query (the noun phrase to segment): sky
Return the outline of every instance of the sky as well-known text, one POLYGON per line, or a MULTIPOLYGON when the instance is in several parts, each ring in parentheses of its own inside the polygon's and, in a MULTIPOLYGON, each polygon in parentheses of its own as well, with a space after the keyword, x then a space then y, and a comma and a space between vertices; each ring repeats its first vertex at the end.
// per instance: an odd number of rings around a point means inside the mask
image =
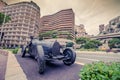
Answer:
MULTIPOLYGON (((63 9, 67 9, 72 8, 75 14, 75 23, 76 25, 83 24, 84 24, 85 28, 87 33, 91 35, 97 35, 99 32, 99 26, 100 24, 104 24, 107 25, 110 20, 118 16, 120 16, 120 0, 31 0, 35 2, 36 2, 37 6, 38 4, 40 8, 41 17, 47 15, 51 15, 63 9)), ((17 2, 26 1, 32 1, 30 0, 2 0, 4 1, 8 3, 8 4, 12 4, 17 2)))

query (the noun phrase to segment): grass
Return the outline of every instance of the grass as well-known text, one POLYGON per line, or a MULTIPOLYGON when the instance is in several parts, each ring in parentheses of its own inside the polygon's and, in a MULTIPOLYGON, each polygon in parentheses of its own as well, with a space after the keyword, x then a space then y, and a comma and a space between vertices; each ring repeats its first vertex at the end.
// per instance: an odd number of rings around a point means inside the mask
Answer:
POLYGON ((16 48, 14 49, 4 49, 11 52, 14 54, 18 54, 17 53, 19 49, 20 48, 16 48))

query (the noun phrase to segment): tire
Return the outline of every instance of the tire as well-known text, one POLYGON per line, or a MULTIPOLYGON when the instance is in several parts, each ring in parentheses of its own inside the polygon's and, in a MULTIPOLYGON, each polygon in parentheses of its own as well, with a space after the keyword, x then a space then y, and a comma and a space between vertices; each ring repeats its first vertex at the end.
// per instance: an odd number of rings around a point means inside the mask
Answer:
POLYGON ((42 46, 38 45, 37 45, 36 49, 37 55, 38 53, 37 60, 39 68, 39 73, 42 74, 44 73, 45 69, 45 63, 44 52, 42 46))
POLYGON ((64 61, 63 62, 64 64, 69 66, 73 64, 74 63, 76 58, 76 54, 73 49, 69 48, 66 48, 63 52, 64 56, 69 59, 62 60, 64 61))

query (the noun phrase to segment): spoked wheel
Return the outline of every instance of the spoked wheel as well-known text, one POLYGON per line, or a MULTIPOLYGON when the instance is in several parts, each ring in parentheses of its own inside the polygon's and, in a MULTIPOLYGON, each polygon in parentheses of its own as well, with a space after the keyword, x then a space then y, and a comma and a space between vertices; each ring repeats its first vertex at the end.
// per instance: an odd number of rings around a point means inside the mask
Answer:
POLYGON ((37 60, 39 68, 39 73, 42 74, 44 73, 45 67, 45 63, 44 52, 42 46, 38 45, 37 44, 37 48, 36 51, 38 55, 37 58, 37 60))
POLYGON ((65 57, 64 61, 63 59, 64 64, 70 66, 68 65, 72 65, 75 61, 76 57, 76 54, 73 49, 68 48, 64 50, 63 53, 65 57))

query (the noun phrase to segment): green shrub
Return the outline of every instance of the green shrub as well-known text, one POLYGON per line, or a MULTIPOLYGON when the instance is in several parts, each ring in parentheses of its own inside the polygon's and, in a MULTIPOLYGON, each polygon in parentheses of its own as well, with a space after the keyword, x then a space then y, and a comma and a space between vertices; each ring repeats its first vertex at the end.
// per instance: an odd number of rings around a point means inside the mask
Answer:
POLYGON ((120 80, 120 62, 108 63, 107 64, 103 62, 95 62, 97 63, 89 64, 85 65, 81 70, 79 74, 79 75, 81 78, 81 80, 120 80))
POLYGON ((19 49, 20 48, 16 48, 12 50, 12 53, 17 54, 17 53, 19 49))
POLYGON ((81 51, 101 51, 97 48, 89 49, 80 48, 82 49, 78 49, 81 51))
POLYGON ((119 48, 120 46, 119 47, 120 43, 120 39, 118 38, 113 38, 113 39, 108 41, 108 44, 111 49, 114 48, 119 48))
POLYGON ((76 41, 77 44, 83 44, 90 40, 89 38, 83 37, 79 37, 81 38, 77 38, 76 41))
POLYGON ((73 47, 74 43, 72 42, 67 42, 66 47, 73 47))

